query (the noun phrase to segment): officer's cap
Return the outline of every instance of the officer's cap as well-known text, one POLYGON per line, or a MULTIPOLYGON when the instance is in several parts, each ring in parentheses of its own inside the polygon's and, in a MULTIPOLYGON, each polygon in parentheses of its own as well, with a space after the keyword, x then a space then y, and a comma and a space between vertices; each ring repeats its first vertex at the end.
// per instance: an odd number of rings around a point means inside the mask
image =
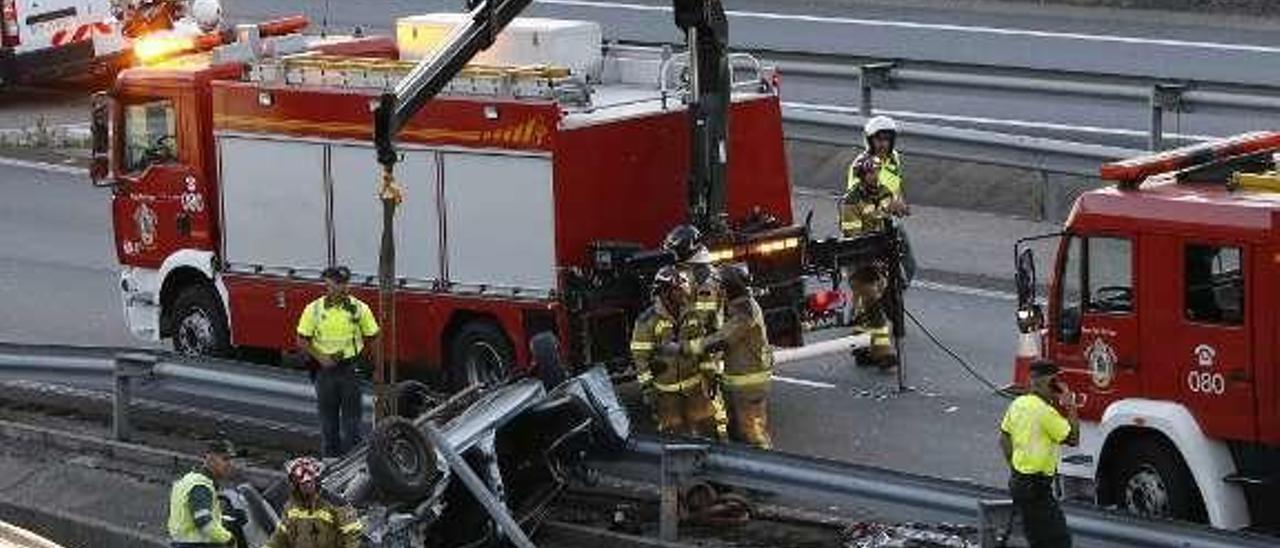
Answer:
POLYGON ((351 276, 350 270, 344 266, 332 266, 325 269, 322 274, 322 278, 340 283, 345 283, 349 281, 351 276))
POLYGON ((1030 366, 1030 372, 1032 377, 1043 377, 1055 375, 1060 371, 1059 367, 1053 362, 1046 360, 1036 360, 1030 366))

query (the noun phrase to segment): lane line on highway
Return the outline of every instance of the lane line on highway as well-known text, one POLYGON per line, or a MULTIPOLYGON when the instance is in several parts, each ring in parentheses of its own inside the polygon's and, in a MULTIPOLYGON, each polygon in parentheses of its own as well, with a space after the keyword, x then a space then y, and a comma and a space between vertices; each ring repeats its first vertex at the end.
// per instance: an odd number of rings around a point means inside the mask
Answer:
POLYGON ((80 167, 17 159, 12 158, 0 157, 0 166, 16 167, 40 171, 71 175, 88 175, 87 169, 80 167))
MULTIPOLYGON (((1121 36, 1018 29, 996 27, 898 21, 759 12, 726 10, 727 16, 740 18, 858 26, 898 28, 916 30, 949 31, 1008 36, 1063 39, 1081 41, 1106 42, 1130 45, 1145 45, 1258 53, 1280 53, 1280 48, 1254 45, 1121 36)), ((585 0, 535 0, 539 4, 589 8, 657 12, 672 12, 672 7, 585 0)))
POLYGON ((777 375, 773 375, 773 380, 777 382, 815 388, 830 389, 836 388, 835 384, 825 382, 808 380, 789 377, 777 375))
POLYGON ((1017 298, 1016 294, 1008 292, 965 286, 922 280, 914 280, 911 285, 918 288, 928 290, 969 296, 973 296, 1004 301, 1016 302, 1017 298))

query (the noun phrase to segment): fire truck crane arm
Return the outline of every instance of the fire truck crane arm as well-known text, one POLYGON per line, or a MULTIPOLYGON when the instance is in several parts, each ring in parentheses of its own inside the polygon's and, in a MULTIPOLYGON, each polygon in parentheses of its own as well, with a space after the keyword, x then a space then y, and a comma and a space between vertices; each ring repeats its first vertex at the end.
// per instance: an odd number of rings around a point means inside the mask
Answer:
POLYGON ((393 91, 383 94, 375 111, 374 139, 379 163, 385 166, 395 165, 397 158, 393 141, 396 134, 427 102, 441 91, 466 65, 474 56, 491 45, 496 37, 533 0, 485 0, 474 6, 466 23, 455 28, 452 33, 432 55, 423 59, 406 77, 401 80, 393 91))

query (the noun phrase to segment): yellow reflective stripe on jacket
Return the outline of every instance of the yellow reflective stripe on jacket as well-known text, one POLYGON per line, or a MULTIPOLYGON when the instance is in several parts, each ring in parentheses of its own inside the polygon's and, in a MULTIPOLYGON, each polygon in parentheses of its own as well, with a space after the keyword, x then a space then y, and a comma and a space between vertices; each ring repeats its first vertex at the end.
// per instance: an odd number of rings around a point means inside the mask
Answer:
POLYGON ((665 393, 678 393, 687 391, 700 385, 703 381, 700 376, 694 376, 673 384, 659 383, 654 383, 655 390, 665 393))
POLYGON ((642 386, 650 384, 653 380, 653 374, 646 370, 637 372, 636 381, 642 386))
POLYGON ((708 299, 710 300, 699 300, 695 302, 695 310, 706 312, 718 310, 719 306, 717 301, 708 299))
POLYGON ((360 521, 357 520, 341 527, 340 530, 341 533, 346 534, 356 533, 362 531, 363 527, 360 521))
POLYGON ((322 508, 311 510, 303 508, 294 507, 287 510, 286 517, 289 519, 304 519, 322 521, 328 523, 332 523, 334 519, 333 514, 328 509, 322 508))
POLYGON ((630 346, 632 351, 652 351, 655 347, 653 342, 641 341, 633 341, 630 346))
POLYGON ((771 380, 771 371, 764 370, 756 372, 741 374, 726 374, 723 379, 724 385, 728 388, 744 388, 753 387, 767 383, 771 380))

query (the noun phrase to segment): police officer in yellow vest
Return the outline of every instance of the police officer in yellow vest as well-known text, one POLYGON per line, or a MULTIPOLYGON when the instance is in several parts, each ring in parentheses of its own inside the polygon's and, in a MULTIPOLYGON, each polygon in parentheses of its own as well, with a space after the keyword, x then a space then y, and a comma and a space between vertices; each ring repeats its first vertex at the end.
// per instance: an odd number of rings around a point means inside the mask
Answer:
POLYGON ((669 266, 659 270, 652 284, 653 304, 637 320, 632 332, 631 353, 637 372, 637 380, 648 401, 653 405, 659 433, 723 439, 723 434, 718 427, 714 400, 717 396, 714 375, 708 375, 701 361, 680 352, 680 341, 703 337, 710 332, 702 324, 701 316, 692 309, 692 286, 687 277, 677 269, 669 266))
POLYGON ((1006 411, 1000 426, 1000 442, 1002 453, 1011 471, 1009 486, 1014 505, 1022 517, 1024 531, 1031 548, 1070 548, 1071 539, 1063 514, 1053 493, 1053 484, 1059 458, 1059 445, 1075 446, 1079 440, 1078 408, 1074 395, 1057 377, 1058 368, 1054 363, 1041 360, 1031 364, 1031 392, 1014 400, 1006 411))
MULTIPOLYGON (((864 126, 864 133, 866 149, 850 163, 847 173, 846 190, 851 190, 859 183, 855 167, 868 156, 873 157, 880 163, 878 177, 880 184, 887 188, 898 203, 895 208, 907 210, 903 180, 901 158, 896 148, 898 131, 897 123, 890 117, 881 115, 871 118, 864 126)), ((909 284, 914 276, 916 266, 907 233, 903 227, 899 227, 899 235, 902 247, 902 261, 904 280, 909 284)))
POLYGON ((326 284, 326 295, 308 304, 300 316, 296 331, 298 339, 297 344, 308 353, 317 366, 314 378, 321 424, 323 457, 341 457, 360 443, 361 434, 362 406, 359 371, 369 367, 364 354, 380 331, 370 307, 349 293, 350 271, 341 265, 326 269, 322 275, 326 284))
POLYGON ((721 383, 729 417, 729 435, 731 440, 767 449, 772 447, 768 424, 768 395, 770 390, 773 356, 768 340, 762 309, 751 294, 749 275, 743 267, 729 266, 721 269, 720 276, 725 296, 728 300, 724 324, 715 332, 706 337, 687 341, 682 346, 682 352, 695 356, 707 352, 724 351, 724 371, 721 383))
MULTIPOLYGON (((725 299, 719 274, 704 243, 702 234, 696 227, 687 224, 677 226, 668 233, 663 242, 663 248, 674 256, 676 262, 675 267, 689 279, 692 285, 693 311, 698 317, 701 327, 709 332, 719 329, 724 320, 725 299)), ((701 359, 701 364, 709 378, 716 379, 722 374, 724 366, 721 352, 709 352, 701 359)), ((728 417, 723 398, 718 396, 713 398, 717 428, 722 438, 727 435, 728 417)))
MULTIPOLYGON (((870 347, 858 361, 859 365, 873 364, 882 367, 892 367, 898 363, 892 340, 891 331, 883 301, 887 280, 888 264, 882 260, 860 265, 849 277, 854 309, 854 332, 870 334, 870 347)), ((895 199, 890 190, 880 183, 878 178, 882 170, 878 159, 874 156, 864 156, 854 168, 860 182, 848 191, 842 200, 840 214, 841 229, 844 237, 854 237, 865 233, 887 231, 893 216, 906 214, 905 204, 895 199)))
POLYGON ((202 465, 181 477, 173 484, 170 495, 167 528, 172 548, 202 548, 235 546, 236 538, 223 522, 223 509, 218 496, 218 482, 229 479, 235 470, 231 460, 235 452, 229 441, 219 439, 210 443, 205 452, 202 465))

